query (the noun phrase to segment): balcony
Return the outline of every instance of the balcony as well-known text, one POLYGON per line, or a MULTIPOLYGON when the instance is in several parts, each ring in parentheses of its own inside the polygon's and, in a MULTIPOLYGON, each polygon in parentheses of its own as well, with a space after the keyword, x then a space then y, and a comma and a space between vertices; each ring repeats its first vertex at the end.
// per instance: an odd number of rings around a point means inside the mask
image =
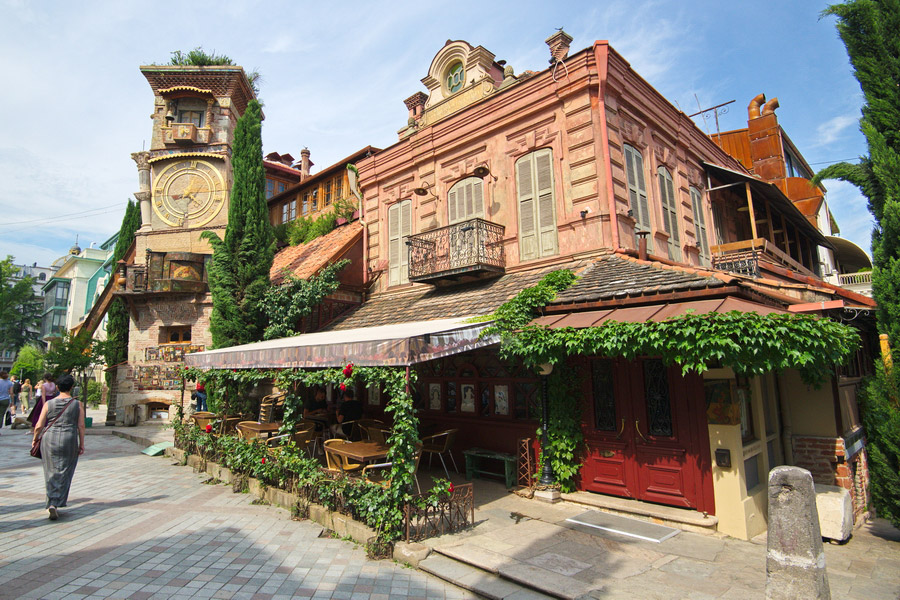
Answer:
POLYGON ((760 277, 760 263, 766 263, 793 270, 804 275, 814 277, 818 276, 778 248, 770 241, 764 238, 757 238, 710 247, 712 258, 712 266, 717 269, 751 277, 760 277))
POLYGON ((844 288, 867 296, 872 297, 872 271, 862 271, 860 272, 840 274, 838 276, 839 285, 844 288))
POLYGON ((119 265, 125 271, 118 279, 124 279, 124 289, 120 289, 117 293, 128 295, 155 293, 206 293, 208 289, 206 277, 206 264, 210 255, 179 252, 147 252, 147 263, 143 265, 119 265))
POLYGON ((408 237, 407 243, 409 250, 409 279, 413 282, 446 283, 464 279, 478 279, 503 274, 505 270, 505 256, 503 242, 504 226, 476 218, 408 237))
POLYGON ((210 128, 200 128, 191 123, 173 123, 171 126, 162 128, 163 138, 164 143, 169 144, 209 144, 210 128))

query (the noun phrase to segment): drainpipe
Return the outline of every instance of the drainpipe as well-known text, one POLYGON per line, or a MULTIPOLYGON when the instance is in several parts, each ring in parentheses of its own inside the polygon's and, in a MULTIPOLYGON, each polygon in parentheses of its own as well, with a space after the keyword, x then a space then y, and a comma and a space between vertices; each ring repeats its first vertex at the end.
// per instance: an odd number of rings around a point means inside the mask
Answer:
POLYGON ((638 258, 643 261, 648 261, 647 236, 651 233, 648 231, 638 231, 637 234, 639 238, 638 249, 638 258))
POLYGON ((760 109, 761 105, 765 102, 765 94, 761 93, 752 99, 748 106, 748 120, 759 118, 761 115, 760 109))

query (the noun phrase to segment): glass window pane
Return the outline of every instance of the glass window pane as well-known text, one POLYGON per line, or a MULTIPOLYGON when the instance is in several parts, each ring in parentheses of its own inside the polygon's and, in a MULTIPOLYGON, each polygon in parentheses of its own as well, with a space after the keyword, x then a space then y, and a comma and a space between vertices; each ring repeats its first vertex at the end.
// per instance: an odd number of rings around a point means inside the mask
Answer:
POLYGON ((645 397, 648 422, 648 430, 650 435, 668 437, 673 436, 673 427, 666 366, 658 359, 651 359, 643 361, 645 397))
POLYGON ((595 422, 595 429, 603 431, 616 431, 617 418, 613 385, 613 365, 611 360, 605 359, 603 360, 593 360, 592 365, 592 388, 594 404, 595 422))
POLYGON ((744 461, 746 485, 746 489, 749 493, 760 484, 759 453, 749 458, 744 461))

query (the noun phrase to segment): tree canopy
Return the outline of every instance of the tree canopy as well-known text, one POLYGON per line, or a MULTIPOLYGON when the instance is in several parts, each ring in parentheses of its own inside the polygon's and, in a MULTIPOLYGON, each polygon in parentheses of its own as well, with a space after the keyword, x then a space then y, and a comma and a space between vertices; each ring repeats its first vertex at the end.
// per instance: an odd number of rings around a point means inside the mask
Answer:
POLYGON ((23 277, 19 274, 20 269, 14 265, 12 256, 0 261, 0 350, 17 350, 29 342, 37 339, 40 320, 41 302, 35 295, 32 287, 34 282, 32 278, 27 276, 23 277))

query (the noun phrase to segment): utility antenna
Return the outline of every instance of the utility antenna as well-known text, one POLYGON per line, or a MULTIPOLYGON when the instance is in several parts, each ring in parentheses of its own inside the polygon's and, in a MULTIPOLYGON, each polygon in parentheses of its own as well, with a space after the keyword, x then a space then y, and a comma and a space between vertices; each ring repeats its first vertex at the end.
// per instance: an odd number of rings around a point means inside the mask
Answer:
MULTIPOLYGON (((699 110, 699 111, 687 116, 690 118, 701 114, 707 129, 707 133, 709 136, 709 126, 710 111, 715 122, 716 134, 717 141, 720 140, 719 114, 727 114, 729 110, 728 106, 736 101, 732 100, 708 108, 699 110)), ((700 108, 699 100, 695 93, 695 98, 697 98, 698 108, 700 108)))

